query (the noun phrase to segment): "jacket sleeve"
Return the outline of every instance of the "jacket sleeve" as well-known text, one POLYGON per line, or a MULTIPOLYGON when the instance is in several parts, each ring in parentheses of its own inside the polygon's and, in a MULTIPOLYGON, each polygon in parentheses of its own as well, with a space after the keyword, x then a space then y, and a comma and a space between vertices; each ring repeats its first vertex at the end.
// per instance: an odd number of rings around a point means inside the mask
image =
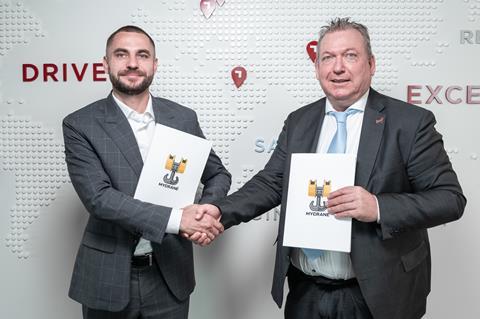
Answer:
POLYGON ((283 187, 283 177, 285 169, 285 165, 287 165, 287 140, 288 124, 289 120, 287 119, 281 132, 278 138, 277 145, 265 167, 253 177, 242 187, 236 192, 221 200, 212 203, 219 208, 222 214, 221 223, 227 228, 238 224, 242 222, 247 222, 277 206, 281 203, 283 187))
MULTIPOLYGON (((71 181, 80 199, 89 213, 97 219, 109 221, 121 227, 135 235, 161 244, 170 215, 171 208, 152 204, 138 200, 114 188, 111 181, 97 152, 85 133, 79 128, 75 120, 67 117, 63 122, 63 132, 67 167, 71 181)), ((117 174, 122 174, 120 168, 117 174)))
MULTIPOLYGON (((224 166, 221 161, 212 148, 209 155, 205 168, 201 177, 201 182, 203 185, 202 195, 199 202, 202 203, 210 203, 215 200, 225 197, 230 189, 231 183, 231 175, 224 166)), ((195 127, 196 135, 205 139, 205 137, 199 125, 198 120, 195 114, 195 127)))
POLYGON ((407 231, 415 229, 423 229, 443 224, 458 219, 462 216, 467 199, 463 196, 458 180, 443 146, 442 136, 433 128, 436 122, 432 112, 426 111, 420 120, 413 139, 406 166, 406 173, 411 190, 407 193, 382 193, 377 195, 381 216, 381 232, 384 239, 390 238, 407 231))

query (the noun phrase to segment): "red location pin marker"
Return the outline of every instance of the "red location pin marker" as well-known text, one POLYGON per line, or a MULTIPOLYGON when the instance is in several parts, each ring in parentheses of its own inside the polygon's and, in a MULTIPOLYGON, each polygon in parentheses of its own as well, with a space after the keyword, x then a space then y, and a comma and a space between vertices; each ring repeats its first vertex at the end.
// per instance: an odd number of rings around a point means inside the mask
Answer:
POLYGON ((240 66, 236 66, 238 67, 233 68, 231 72, 231 75, 234 83, 237 88, 238 88, 243 85, 244 81, 245 81, 247 76, 247 72, 245 68, 240 66))
POLYGON ((319 43, 315 40, 309 42, 306 47, 306 50, 309 56, 313 63, 314 62, 316 61, 317 52, 316 54, 317 48, 317 44, 319 43))
POLYGON ((225 2, 225 0, 217 0, 215 1, 219 4, 217 5, 223 6, 223 5, 225 2))
POLYGON ((200 3, 200 8, 202 12, 206 19, 210 18, 216 7, 216 0, 201 0, 200 3))

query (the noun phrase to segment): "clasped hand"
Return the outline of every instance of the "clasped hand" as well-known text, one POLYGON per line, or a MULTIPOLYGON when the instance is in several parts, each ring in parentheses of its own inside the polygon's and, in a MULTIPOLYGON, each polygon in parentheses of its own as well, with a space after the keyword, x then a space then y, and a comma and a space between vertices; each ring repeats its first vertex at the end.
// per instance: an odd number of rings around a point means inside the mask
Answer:
POLYGON ((219 210, 216 206, 208 204, 200 205, 195 204, 184 207, 180 225, 180 235, 203 247, 209 244, 224 231, 223 225, 219 222, 221 215, 219 210))

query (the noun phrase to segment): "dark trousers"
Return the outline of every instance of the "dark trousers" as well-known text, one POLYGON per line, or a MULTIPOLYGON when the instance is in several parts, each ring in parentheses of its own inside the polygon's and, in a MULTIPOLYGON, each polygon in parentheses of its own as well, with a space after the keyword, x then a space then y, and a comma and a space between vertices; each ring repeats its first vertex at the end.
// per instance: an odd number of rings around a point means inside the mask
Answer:
POLYGON ((153 265, 142 267, 133 267, 131 274, 130 302, 125 309, 119 312, 110 312, 101 310, 91 309, 84 306, 82 307, 84 319, 179 319, 188 319, 189 298, 180 302, 169 290, 155 262, 153 265))
POLYGON ((345 281, 341 280, 333 280, 323 277, 317 277, 309 276, 291 265, 288 274, 289 291, 285 307, 285 319, 302 319, 306 318, 313 319, 373 319, 371 314, 362 295, 357 281, 353 279, 345 281))

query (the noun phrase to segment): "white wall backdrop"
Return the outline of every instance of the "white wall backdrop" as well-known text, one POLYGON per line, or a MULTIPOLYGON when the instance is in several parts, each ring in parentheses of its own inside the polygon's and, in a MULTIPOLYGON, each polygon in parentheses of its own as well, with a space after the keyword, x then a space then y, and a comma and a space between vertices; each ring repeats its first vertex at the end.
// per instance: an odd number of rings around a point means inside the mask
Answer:
MULTIPOLYGON (((72 188, 64 165, 61 121, 65 115, 108 94, 111 85, 96 63, 101 62, 106 39, 113 30, 125 24, 136 24, 147 30, 156 39, 159 67, 152 89, 152 94, 172 99, 197 111, 204 132, 233 175, 232 191, 236 189, 261 168, 269 157, 284 119, 289 112, 322 96, 307 49, 307 43, 316 39, 320 26, 335 16, 350 16, 370 27, 377 68, 373 88, 397 98, 412 101, 434 112, 447 149, 468 199, 465 215, 460 221, 430 230, 433 260, 432 288, 426 318, 442 319, 453 318, 480 318, 478 284, 480 280, 479 231, 480 151, 478 123, 480 116, 480 0, 375 0, 371 1, 317 0, 210 1, 213 12, 202 13, 199 0, 115 1, 68 1, 64 0, 24 1, 0 0, 0 238, 0 318, 47 319, 80 318, 80 306, 66 297, 75 254, 87 215, 72 188), (239 65, 247 71, 246 81, 238 89, 233 82, 230 71, 239 65)), ((277 309, 269 296, 278 216, 273 210, 254 221, 228 231, 209 248, 195 250, 197 288, 191 299, 190 317, 194 319, 282 318, 282 310, 277 309)))

